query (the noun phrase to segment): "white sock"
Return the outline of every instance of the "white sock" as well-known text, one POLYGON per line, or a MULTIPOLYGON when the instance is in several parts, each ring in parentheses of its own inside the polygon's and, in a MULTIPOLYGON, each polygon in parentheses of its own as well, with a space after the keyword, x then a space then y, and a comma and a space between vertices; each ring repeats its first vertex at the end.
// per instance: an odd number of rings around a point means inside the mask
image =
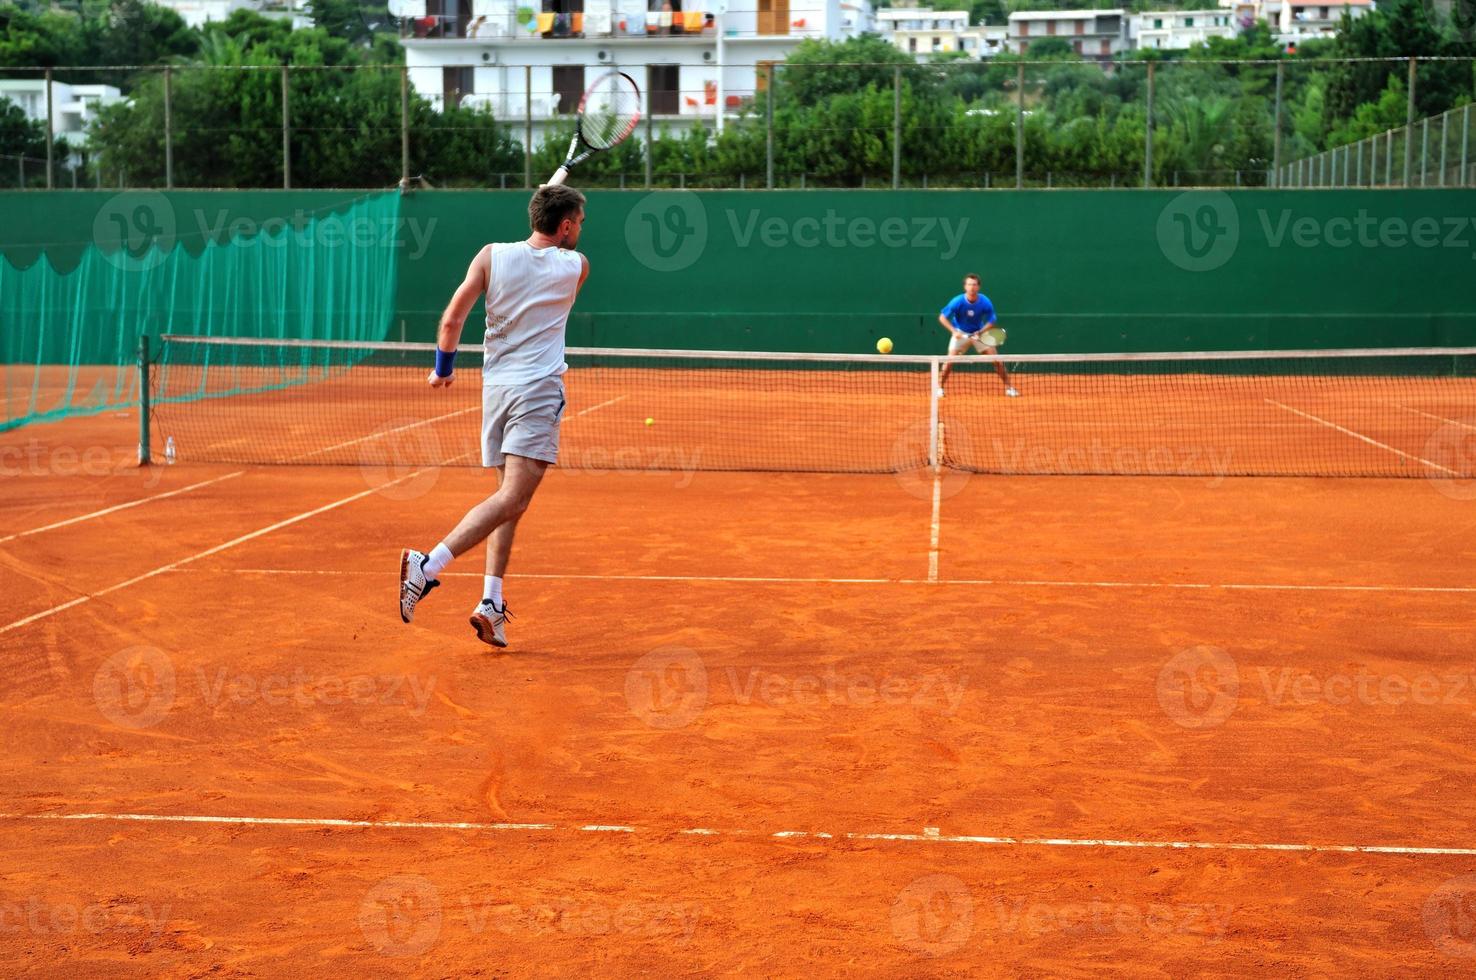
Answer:
POLYGON ((440 572, 450 564, 454 557, 444 543, 439 543, 429 554, 423 566, 423 571, 427 580, 438 579, 440 572))
POLYGON ((503 581, 501 577, 484 575, 484 600, 490 600, 499 609, 503 607, 503 595, 502 591, 503 581))

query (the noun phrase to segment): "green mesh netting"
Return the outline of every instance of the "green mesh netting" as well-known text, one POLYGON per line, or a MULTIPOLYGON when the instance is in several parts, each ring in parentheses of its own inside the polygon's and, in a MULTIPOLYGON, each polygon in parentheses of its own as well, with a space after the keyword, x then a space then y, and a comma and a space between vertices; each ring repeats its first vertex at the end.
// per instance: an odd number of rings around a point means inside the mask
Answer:
POLYGON ((0 261, 0 429, 138 405, 137 351, 139 335, 183 334, 288 339, 384 340, 395 308, 400 197, 396 192, 363 196, 325 208, 288 210, 284 199, 281 213, 263 215, 257 194, 250 215, 232 214, 230 196, 208 199, 205 207, 189 197, 142 192, 106 196, 93 210, 89 239, 66 236, 75 221, 50 229, 32 223, 27 232, 40 242, 29 265, 15 262, 16 249, 7 249, 0 261))

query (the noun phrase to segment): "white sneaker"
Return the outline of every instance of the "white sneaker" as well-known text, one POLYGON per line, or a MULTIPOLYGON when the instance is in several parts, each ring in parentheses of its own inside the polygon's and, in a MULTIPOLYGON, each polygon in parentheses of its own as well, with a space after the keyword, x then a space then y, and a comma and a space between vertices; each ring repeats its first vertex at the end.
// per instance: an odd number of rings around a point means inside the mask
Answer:
POLYGON ((498 648, 504 648, 508 645, 505 636, 503 626, 510 617, 505 600, 502 609, 498 609, 490 599, 483 599, 476 608, 470 619, 470 623, 476 631, 478 638, 483 642, 498 648))
POLYGON ((399 594, 400 614, 404 624, 412 622, 416 604, 430 591, 441 584, 436 580, 427 580, 424 574, 423 567, 427 559, 425 554, 409 549, 403 549, 400 562, 400 583, 399 594))
POLYGON ((942 399, 945 395, 945 391, 943 387, 938 387, 935 391, 935 398, 942 399))
POLYGON ((1005 393, 1006 397, 1019 397, 1019 392, 1015 388, 1011 386, 1006 388, 1005 393))

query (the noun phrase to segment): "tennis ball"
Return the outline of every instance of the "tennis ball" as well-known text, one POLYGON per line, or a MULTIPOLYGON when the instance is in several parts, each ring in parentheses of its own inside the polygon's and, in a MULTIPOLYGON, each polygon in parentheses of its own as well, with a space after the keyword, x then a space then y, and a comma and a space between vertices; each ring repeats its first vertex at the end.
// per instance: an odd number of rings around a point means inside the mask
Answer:
POLYGON ((890 338, 884 337, 879 339, 876 345, 877 351, 882 354, 888 354, 892 352, 893 348, 893 343, 890 338))
POLYGON ((645 425, 650 426, 654 425, 654 419, 648 416, 645 420, 645 425))

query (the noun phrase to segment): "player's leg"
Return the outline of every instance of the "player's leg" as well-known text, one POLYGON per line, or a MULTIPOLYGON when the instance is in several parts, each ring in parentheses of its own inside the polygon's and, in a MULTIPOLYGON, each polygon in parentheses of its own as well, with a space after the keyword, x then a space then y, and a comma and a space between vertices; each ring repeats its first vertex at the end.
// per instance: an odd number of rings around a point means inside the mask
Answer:
MULTIPOLYGON (((952 370, 953 364, 949 361, 945 360, 940 367, 939 386, 936 391, 936 397, 940 398, 944 397, 946 381, 952 370)), ((952 357, 966 350, 966 342, 956 335, 951 335, 947 350, 947 356, 952 357)))
POLYGON ((1012 385, 1008 371, 1002 361, 997 357, 997 347, 989 346, 980 352, 986 353, 993 358, 994 367, 1005 388, 1005 394, 1010 397, 1018 397, 1018 392, 1012 385))
POLYGON ((488 537, 483 597, 471 616, 471 624, 482 641, 497 647, 507 646, 504 626, 510 615, 503 591, 503 580, 506 572, 519 519, 515 518, 498 526, 488 537))

